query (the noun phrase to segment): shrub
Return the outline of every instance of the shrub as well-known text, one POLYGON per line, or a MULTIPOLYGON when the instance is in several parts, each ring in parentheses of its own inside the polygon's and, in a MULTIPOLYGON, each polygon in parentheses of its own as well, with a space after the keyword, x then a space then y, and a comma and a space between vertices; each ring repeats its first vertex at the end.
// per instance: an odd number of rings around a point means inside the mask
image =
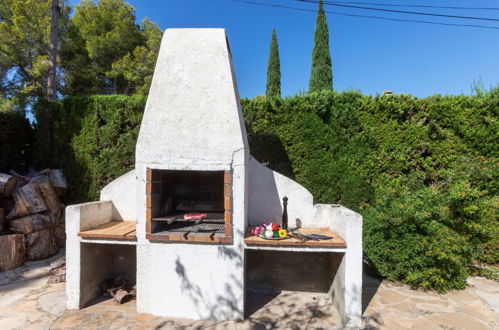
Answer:
POLYGON ((0 172, 7 172, 10 170, 23 171, 27 169, 30 154, 33 135, 33 130, 29 122, 22 113, 16 111, 8 110, 6 111, 0 111, 0 172))
MULTIPOLYGON (((268 166, 298 181, 314 195, 315 203, 341 203, 364 215, 364 252, 371 266, 382 277, 441 292, 465 286, 465 280, 473 262, 498 263, 498 222, 499 207, 498 186, 498 141, 499 88, 477 96, 434 96, 421 99, 406 95, 368 96, 352 91, 340 93, 325 91, 281 99, 262 97, 241 100, 252 155, 268 166)), ((36 108, 37 158, 40 166, 60 167, 67 173, 71 188, 70 202, 78 202, 96 199, 101 188, 113 179, 134 167, 134 148, 146 98, 134 96, 93 96, 86 98, 71 97, 54 103, 40 102, 36 108)))
POLYGON ((365 253, 374 270, 383 277, 394 280, 400 280, 411 285, 444 292, 451 289, 464 287, 470 264, 476 261, 498 263, 498 220, 497 157, 499 89, 479 96, 434 96, 422 99, 407 95, 377 96, 371 97, 355 92, 323 92, 297 96, 278 100, 261 97, 242 101, 252 154, 259 160, 297 180, 313 193, 316 202, 341 203, 364 214, 364 245, 365 253))
POLYGON ((37 121, 36 131, 37 143, 36 157, 39 167, 60 167, 67 175, 70 186, 68 198, 70 202, 80 202, 98 199, 100 189, 115 178, 134 168, 135 160, 135 145, 145 103, 145 96, 115 96, 69 97, 59 102, 50 102, 42 101, 37 104, 35 113, 37 121))

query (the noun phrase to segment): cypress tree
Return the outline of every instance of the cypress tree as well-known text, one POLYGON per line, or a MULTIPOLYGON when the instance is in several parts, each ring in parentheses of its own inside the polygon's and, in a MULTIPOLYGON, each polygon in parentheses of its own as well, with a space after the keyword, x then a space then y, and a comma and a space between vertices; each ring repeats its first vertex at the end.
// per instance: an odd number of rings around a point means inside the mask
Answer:
POLYGON ((312 63, 311 74, 309 84, 309 92, 312 92, 324 90, 332 90, 333 85, 332 82, 332 64, 329 46, 329 35, 327 22, 322 0, 320 0, 316 22, 316 28, 314 36, 314 45, 312 55, 312 63))
POLYGON ((276 32, 274 28, 272 33, 268 63, 267 71, 266 94, 268 96, 281 97, 281 87, 280 78, 281 80, 279 53, 276 32))

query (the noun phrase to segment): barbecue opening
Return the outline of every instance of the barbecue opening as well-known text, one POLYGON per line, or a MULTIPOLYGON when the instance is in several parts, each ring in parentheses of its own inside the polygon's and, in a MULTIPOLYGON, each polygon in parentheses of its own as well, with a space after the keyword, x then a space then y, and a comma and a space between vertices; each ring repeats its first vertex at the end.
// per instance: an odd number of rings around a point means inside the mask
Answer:
POLYGON ((226 223, 225 216, 226 212, 230 212, 230 203, 224 203, 225 199, 230 197, 230 188, 225 190, 225 171, 197 171, 175 170, 152 170, 150 186, 151 214, 151 233, 156 234, 180 236, 187 240, 192 236, 202 236, 212 240, 217 235, 225 235, 226 223))

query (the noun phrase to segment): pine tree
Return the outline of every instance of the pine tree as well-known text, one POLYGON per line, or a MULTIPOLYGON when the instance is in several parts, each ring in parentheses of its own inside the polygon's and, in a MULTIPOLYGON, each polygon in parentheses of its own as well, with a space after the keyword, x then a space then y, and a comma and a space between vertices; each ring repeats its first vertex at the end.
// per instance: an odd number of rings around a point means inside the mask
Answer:
POLYGON ((56 72, 57 70, 57 47, 59 31, 59 19, 60 13, 59 0, 52 0, 51 7, 51 24, 49 49, 48 64, 47 94, 47 99, 52 100, 56 100, 57 82, 56 72))
POLYGON ((272 33, 268 63, 267 72, 266 95, 268 96, 281 97, 281 87, 280 78, 281 80, 279 54, 277 38, 275 29, 273 29, 272 33))
POLYGON ((333 85, 332 82, 332 64, 329 46, 329 35, 325 12, 323 6, 323 1, 321 0, 319 4, 318 12, 316 22, 316 28, 314 36, 314 46, 312 54, 312 66, 309 84, 309 92, 314 92, 324 90, 332 90, 333 85))

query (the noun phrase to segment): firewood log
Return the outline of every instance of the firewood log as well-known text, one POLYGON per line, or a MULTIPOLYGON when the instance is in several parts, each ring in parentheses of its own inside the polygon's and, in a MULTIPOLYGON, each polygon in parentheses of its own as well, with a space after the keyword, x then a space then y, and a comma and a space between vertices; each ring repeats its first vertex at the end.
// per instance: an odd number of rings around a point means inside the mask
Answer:
POLYGON ((15 205, 15 203, 12 198, 0 198, 0 208, 2 208, 4 213, 4 216, 7 217, 7 216, 14 207, 15 205))
POLYGON ((9 222, 9 229, 15 232, 24 234, 28 234, 50 228, 55 225, 55 219, 50 214, 42 213, 30 215, 29 216, 12 219, 9 222))
POLYGON ((13 170, 10 170, 9 173, 14 176, 15 176, 19 179, 26 180, 24 181, 29 182, 31 178, 31 175, 27 175, 25 176, 20 174, 13 170))
POLYGON ((120 304, 127 302, 136 297, 136 288, 134 284, 123 276, 119 276, 115 278, 108 280, 102 284, 101 288, 103 292, 114 298, 115 301, 120 304))
POLYGON ((121 304, 126 302, 132 299, 133 298, 131 294, 125 290, 123 289, 119 289, 115 292, 112 292, 110 293, 111 295, 117 303, 121 304))
POLYGON ((51 184, 59 197, 64 195, 67 190, 67 182, 63 174, 62 170, 58 169, 46 169, 42 171, 41 170, 40 174, 45 174, 47 175, 49 179, 51 184))
POLYGON ((56 243, 56 245, 60 248, 64 248, 66 244, 66 241, 65 224, 63 223, 53 227, 53 229, 54 239, 56 243))
POLYGON ((0 208, 0 232, 3 231, 6 227, 6 220, 3 208, 0 208))
POLYGON ((8 197, 15 188, 16 187, 17 179, 16 177, 5 173, 0 173, 0 196, 4 196, 8 197))
POLYGON ((25 235, 25 257, 27 261, 33 261, 38 260, 45 259, 52 256, 56 254, 59 250, 55 242, 50 228, 46 229, 25 235))
POLYGON ((10 169, 9 174, 13 176, 17 179, 17 183, 16 188, 19 188, 25 185, 30 181, 31 177, 32 176, 25 176, 20 174, 13 170, 11 170, 10 169))
POLYGON ((0 236, 0 272, 11 269, 19 267, 23 265, 25 258, 25 254, 24 235, 20 234, 15 234, 13 235, 6 235, 0 236))
POLYGON ((48 208, 38 186, 35 182, 31 182, 26 185, 20 188, 15 189, 12 194, 13 198, 15 202, 15 206, 12 210, 7 217, 7 219, 11 219, 16 217, 25 216, 37 213, 46 211, 48 208))
POLYGON ((30 181, 37 184, 40 190, 40 192, 44 199, 47 206, 49 212, 54 215, 58 215, 60 213, 62 205, 59 199, 55 190, 51 184, 48 175, 40 175, 35 177, 30 181))

